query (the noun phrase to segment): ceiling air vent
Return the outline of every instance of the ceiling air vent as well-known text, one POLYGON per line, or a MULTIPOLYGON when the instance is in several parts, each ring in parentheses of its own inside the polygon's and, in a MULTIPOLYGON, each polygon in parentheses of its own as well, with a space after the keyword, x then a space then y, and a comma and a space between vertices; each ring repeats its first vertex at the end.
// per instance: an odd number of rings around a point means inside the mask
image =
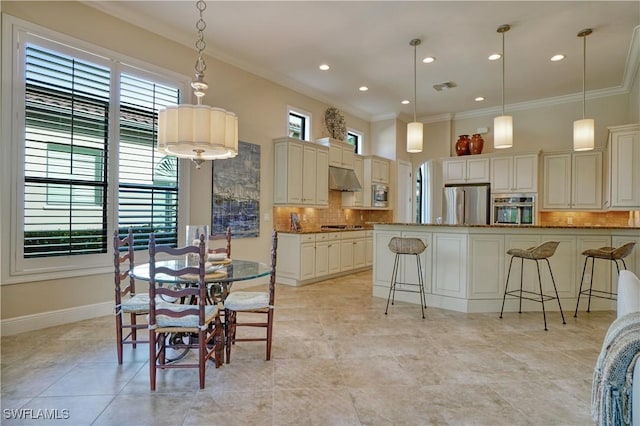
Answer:
POLYGON ((457 85, 456 83, 452 81, 436 84, 432 87, 437 91, 441 91, 446 90, 457 87, 457 85))

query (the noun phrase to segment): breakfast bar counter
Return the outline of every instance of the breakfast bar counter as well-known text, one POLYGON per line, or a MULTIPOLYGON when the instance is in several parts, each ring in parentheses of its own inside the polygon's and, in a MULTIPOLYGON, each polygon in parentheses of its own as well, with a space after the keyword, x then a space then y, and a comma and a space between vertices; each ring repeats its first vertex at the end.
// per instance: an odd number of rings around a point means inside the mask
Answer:
MULTIPOLYGON (((387 298, 394 257, 387 246, 392 237, 419 237, 427 246, 421 257, 428 306, 464 312, 500 312, 505 283, 510 257, 505 253, 512 248, 530 248, 546 241, 560 241, 556 254, 549 259, 564 309, 568 311, 575 307, 584 260, 583 250, 608 246, 618 247, 629 241, 636 241, 636 248, 625 261, 628 269, 640 274, 640 227, 569 226, 450 225, 433 224, 388 223, 374 225, 373 240, 373 296, 387 298)), ((594 289, 608 290, 612 283, 614 291, 617 283, 616 269, 608 262, 597 262, 594 272, 594 289)), ((524 288, 534 290, 539 286, 534 262, 526 262, 524 266, 524 288)), ((407 259, 400 266, 401 282, 417 282, 415 262, 407 259)), ((615 301, 601 299, 592 299, 591 310, 615 310, 615 301)), ((419 304, 418 294, 400 292, 396 294, 396 300, 419 304)), ((548 271, 541 268, 543 287, 545 291, 553 291, 548 271)), ((511 284, 519 282, 521 263, 513 262, 511 284)), ((524 300, 522 310, 535 311, 542 309, 540 304, 524 300)), ((507 299, 504 311, 518 311, 518 301, 507 299)), ((584 279, 588 283, 591 275, 587 274, 584 279)), ((558 309, 549 303, 547 309, 558 309)))

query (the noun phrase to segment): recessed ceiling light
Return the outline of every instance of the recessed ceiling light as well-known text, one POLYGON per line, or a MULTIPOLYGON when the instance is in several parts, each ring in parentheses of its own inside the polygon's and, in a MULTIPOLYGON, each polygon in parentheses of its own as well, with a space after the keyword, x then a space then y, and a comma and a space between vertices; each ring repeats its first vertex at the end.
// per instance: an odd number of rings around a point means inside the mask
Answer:
POLYGON ((480 96, 476 97, 474 100, 477 102, 484 101, 485 99, 484 97, 480 96))
POLYGON ((330 69, 330 66, 327 64, 321 64, 319 67, 319 69, 325 71, 330 69))
POLYGON ((556 54, 550 58, 550 60, 555 62, 556 61, 560 61, 564 59, 565 57, 565 55, 561 54, 556 54))
POLYGON ((406 105, 410 103, 410 101, 408 100, 404 100, 400 102, 404 105, 406 105))
POLYGON ((432 63, 436 60, 435 59, 434 57, 428 56, 429 57, 425 57, 422 61, 424 63, 432 63))
POLYGON ((362 86, 358 88, 360 89, 359 90, 363 92, 367 91, 370 89, 366 86, 362 86))
POLYGON ((491 54, 488 58, 489 60, 493 61, 497 60, 501 58, 501 54, 497 53, 493 53, 495 54, 491 54))

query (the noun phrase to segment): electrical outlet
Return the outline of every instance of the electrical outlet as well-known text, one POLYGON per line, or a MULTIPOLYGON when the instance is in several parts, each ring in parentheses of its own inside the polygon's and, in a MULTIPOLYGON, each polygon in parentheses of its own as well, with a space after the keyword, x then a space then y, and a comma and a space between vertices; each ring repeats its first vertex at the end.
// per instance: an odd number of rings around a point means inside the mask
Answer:
POLYGON ((568 217, 567 220, 567 224, 572 225, 573 223, 573 219, 572 217, 568 217))
POLYGON ((589 273, 585 273, 584 275, 583 284, 587 284, 589 283, 591 279, 591 275, 589 273))

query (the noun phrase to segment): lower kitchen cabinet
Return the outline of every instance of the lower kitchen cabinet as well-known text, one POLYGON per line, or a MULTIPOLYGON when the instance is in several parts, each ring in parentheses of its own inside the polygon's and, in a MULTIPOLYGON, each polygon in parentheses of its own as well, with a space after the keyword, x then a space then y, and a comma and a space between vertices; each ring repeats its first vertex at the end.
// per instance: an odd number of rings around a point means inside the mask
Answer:
POLYGON ((444 296, 458 297, 462 298, 466 297, 467 251, 467 235, 463 234, 455 234, 433 233, 433 262, 435 266, 433 273, 433 293, 444 296))
POLYGON ((365 231, 349 231, 345 232, 329 232, 302 234, 279 232, 278 251, 277 282, 290 285, 301 285, 355 272, 367 268, 366 259, 366 236, 365 231))

